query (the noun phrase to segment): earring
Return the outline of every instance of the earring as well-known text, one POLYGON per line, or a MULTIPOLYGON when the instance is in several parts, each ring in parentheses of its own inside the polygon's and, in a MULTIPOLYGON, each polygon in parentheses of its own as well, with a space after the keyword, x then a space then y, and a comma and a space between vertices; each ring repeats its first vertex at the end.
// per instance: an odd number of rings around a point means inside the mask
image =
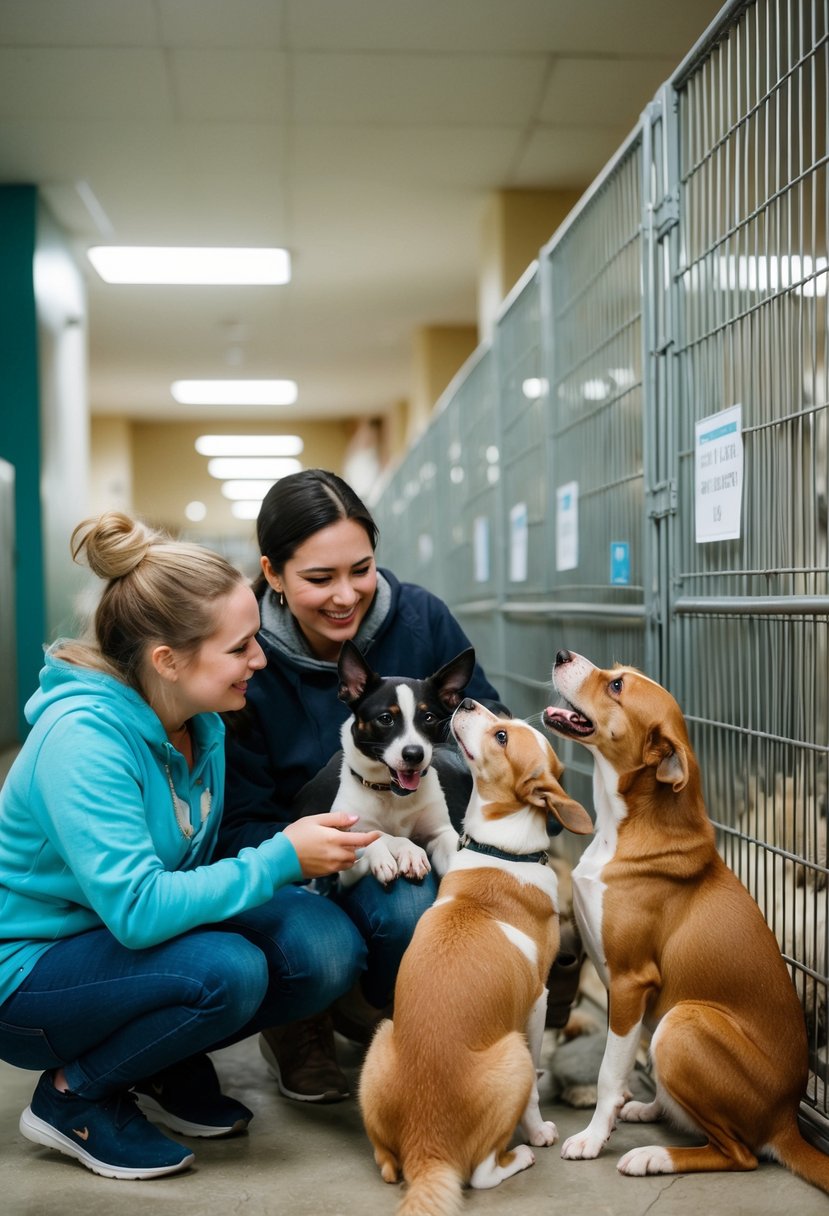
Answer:
POLYGON ((279 604, 280 608, 284 608, 284 595, 282 591, 280 591, 279 594, 279 604))

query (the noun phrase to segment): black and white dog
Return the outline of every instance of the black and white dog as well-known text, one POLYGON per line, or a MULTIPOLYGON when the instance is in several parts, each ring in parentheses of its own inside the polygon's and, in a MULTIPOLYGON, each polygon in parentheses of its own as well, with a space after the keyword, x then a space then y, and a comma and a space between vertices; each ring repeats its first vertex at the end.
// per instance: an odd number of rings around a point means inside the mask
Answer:
POLYGON ((468 648, 426 679, 379 676, 369 667, 359 649, 351 641, 345 641, 338 661, 339 697, 353 712, 341 729, 342 757, 338 790, 331 809, 359 815, 355 830, 380 830, 384 835, 367 847, 353 868, 340 874, 342 885, 351 886, 369 872, 384 884, 400 876, 417 881, 433 868, 441 877, 457 847, 458 836, 449 816, 446 798, 434 764, 436 746, 445 739, 448 719, 461 700, 474 669, 475 651, 468 648))

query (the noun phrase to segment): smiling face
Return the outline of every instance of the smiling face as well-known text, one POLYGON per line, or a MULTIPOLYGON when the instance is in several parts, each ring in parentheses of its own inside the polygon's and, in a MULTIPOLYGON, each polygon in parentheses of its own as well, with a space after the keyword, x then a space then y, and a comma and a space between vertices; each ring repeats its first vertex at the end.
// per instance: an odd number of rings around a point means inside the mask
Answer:
POLYGON ((474 651, 470 648, 445 664, 431 676, 422 680, 399 677, 384 678, 372 670, 356 646, 348 641, 342 648, 338 663, 339 699, 348 705, 353 715, 350 731, 354 745, 366 758, 389 769, 393 786, 411 792, 418 788, 421 777, 432 761, 433 745, 444 741, 448 716, 457 705, 474 669, 474 651))
POLYGON ((198 712, 225 712, 241 709, 245 704, 248 681, 255 672, 265 666, 266 660, 255 636, 259 628, 258 603, 247 584, 240 583, 228 594, 215 601, 216 631, 205 639, 194 655, 175 659, 176 678, 173 687, 176 711, 171 714, 174 726, 198 712))
POLYGON ((316 532, 297 548, 278 575, 266 558, 262 558, 262 568, 271 587, 283 596, 315 657, 332 661, 337 659, 343 642, 354 637, 373 600, 377 584, 377 573, 372 545, 363 525, 354 519, 342 519, 316 532))

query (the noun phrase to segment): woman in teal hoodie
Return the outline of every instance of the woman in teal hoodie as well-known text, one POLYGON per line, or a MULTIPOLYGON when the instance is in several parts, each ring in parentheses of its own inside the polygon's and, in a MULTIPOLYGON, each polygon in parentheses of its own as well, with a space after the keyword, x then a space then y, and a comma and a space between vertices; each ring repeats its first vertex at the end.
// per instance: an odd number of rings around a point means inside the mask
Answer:
POLYGON ((177 543, 115 512, 77 527, 72 547, 106 583, 95 616, 95 643, 61 642, 48 650, 38 689, 25 708, 32 729, 0 792, 0 1057, 19 1067, 44 1070, 19 1126, 23 1136, 76 1158, 99 1175, 143 1179, 188 1168, 194 1155, 148 1122, 144 1112, 184 1135, 218 1136, 244 1129, 252 1115, 242 1104, 222 1094, 206 1052, 320 1009, 349 988, 365 964, 365 945, 302 882, 354 864, 355 852, 377 836, 348 832, 355 817, 339 814, 310 816, 233 858, 211 861, 221 819, 224 781, 224 729, 218 714, 244 706, 248 681, 266 662, 255 636, 260 624, 256 600, 241 575, 222 558, 198 546, 177 543), (283 941, 298 934, 297 922, 311 957, 306 975, 285 975, 283 941))

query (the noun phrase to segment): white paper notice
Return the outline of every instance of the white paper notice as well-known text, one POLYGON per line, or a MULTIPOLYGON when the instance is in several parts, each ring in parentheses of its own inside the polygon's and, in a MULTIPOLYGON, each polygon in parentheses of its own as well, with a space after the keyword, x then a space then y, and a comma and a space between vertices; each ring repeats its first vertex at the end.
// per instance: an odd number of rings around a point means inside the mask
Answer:
POLYGON ((741 514, 743 471, 743 453, 741 408, 739 404, 695 423, 695 515, 696 543, 702 543, 739 538, 741 534, 741 514))
POLYGON ((578 482, 572 482, 559 487, 556 492, 557 498, 556 533, 556 570, 561 571, 575 569, 578 565, 578 482))
POLYGON ((528 515, 526 503, 521 502, 514 505, 511 509, 509 515, 510 530, 509 565, 509 577, 511 582, 523 582, 527 580, 528 574, 528 515))
POLYGON ((475 581, 481 583, 490 581, 489 530, 489 518, 485 516, 477 516, 474 521, 473 541, 474 575, 475 581))

